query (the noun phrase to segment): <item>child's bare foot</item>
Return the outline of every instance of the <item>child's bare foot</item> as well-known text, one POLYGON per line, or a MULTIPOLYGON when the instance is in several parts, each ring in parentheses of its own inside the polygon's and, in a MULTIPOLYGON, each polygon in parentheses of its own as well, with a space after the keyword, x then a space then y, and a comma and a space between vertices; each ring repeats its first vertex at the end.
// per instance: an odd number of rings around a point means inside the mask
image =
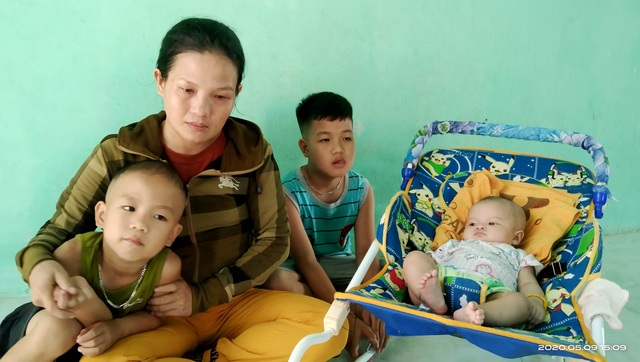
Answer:
POLYGON ((423 276, 419 283, 420 289, 420 298, 421 302, 431 309, 437 314, 441 315, 447 313, 447 308, 442 291, 439 284, 437 269, 434 269, 423 276))
POLYGON ((467 305, 459 309, 454 312, 453 317, 456 320, 479 325, 482 325, 484 321, 484 310, 480 309, 476 302, 469 302, 467 305))

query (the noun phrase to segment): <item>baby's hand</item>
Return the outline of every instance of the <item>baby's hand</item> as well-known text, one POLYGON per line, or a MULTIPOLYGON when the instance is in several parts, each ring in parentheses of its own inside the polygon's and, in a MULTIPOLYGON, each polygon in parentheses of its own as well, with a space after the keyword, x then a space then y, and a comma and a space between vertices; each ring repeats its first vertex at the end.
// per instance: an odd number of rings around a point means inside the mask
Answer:
POLYGON ((541 299, 536 297, 528 297, 529 305, 529 316, 527 322, 531 325, 536 325, 543 321, 547 312, 541 299))

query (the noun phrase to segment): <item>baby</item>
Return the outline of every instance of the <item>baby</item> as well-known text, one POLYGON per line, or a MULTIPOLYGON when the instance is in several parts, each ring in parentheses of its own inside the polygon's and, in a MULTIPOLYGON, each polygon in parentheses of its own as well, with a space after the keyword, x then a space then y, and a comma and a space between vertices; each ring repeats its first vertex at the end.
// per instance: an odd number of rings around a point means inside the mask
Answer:
POLYGON ((453 319, 479 325, 500 326, 514 326, 524 322, 533 325, 540 323, 546 314, 546 300, 535 275, 543 266, 535 257, 515 247, 523 240, 526 217, 521 207, 509 200, 498 197, 488 197, 471 206, 463 234, 463 240, 450 240, 435 251, 426 253, 419 251, 410 252, 405 259, 403 266, 411 300, 414 305, 424 304, 438 314, 446 314, 448 308, 445 301, 439 276, 459 276, 480 281, 488 285, 486 302, 481 304, 471 301, 460 309, 453 311, 453 319))

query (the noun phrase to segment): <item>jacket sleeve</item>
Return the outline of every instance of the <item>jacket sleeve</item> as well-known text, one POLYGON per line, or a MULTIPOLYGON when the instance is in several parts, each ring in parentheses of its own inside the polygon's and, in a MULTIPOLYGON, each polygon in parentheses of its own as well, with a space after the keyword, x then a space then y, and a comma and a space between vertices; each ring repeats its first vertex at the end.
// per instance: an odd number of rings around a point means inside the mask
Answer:
POLYGON ((34 266, 40 262, 47 260, 54 260, 53 251, 64 242, 71 239, 77 234, 95 230, 94 206, 100 200, 104 199, 108 183, 108 172, 103 151, 102 144, 96 147, 77 172, 59 198, 54 215, 42 226, 35 236, 16 256, 16 264, 24 280, 28 282, 29 276, 34 266))
POLYGON ((289 256, 290 240, 290 229, 285 204, 284 194, 282 189, 281 176, 275 160, 272 153, 256 174, 256 186, 250 188, 255 191, 249 197, 249 208, 254 225, 255 242, 244 255, 236 261, 235 266, 242 270, 251 279, 251 287, 262 285, 278 266, 289 256))
POLYGON ((269 146, 268 153, 262 166, 254 172, 255 177, 251 178, 248 194, 248 208, 253 225, 253 241, 247 250, 238 257, 233 264, 224 267, 212 277, 196 285, 192 285, 194 312, 203 311, 212 306, 227 302, 234 296, 242 293, 253 287, 261 285, 271 274, 289 255, 289 236, 290 232, 280 177, 280 173, 269 146))

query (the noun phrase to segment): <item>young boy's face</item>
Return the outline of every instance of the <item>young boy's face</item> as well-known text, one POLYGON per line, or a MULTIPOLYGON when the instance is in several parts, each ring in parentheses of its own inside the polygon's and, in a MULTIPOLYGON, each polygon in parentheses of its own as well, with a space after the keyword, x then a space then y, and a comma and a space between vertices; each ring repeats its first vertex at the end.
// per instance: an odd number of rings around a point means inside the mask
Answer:
POLYGON ((179 221, 184 207, 185 201, 181 191, 164 176, 150 174, 146 172, 131 171, 123 174, 109 185, 105 202, 99 202, 96 206, 96 224, 104 230, 103 249, 108 249, 123 260, 128 262, 141 261, 148 261, 166 246, 170 246, 182 229, 179 221))
POLYGON ((355 140, 353 134, 353 123, 351 119, 343 119, 330 121, 325 119, 313 121, 299 142, 299 146, 305 157, 308 157, 308 165, 312 167, 314 171, 324 174, 327 177, 340 177, 345 175, 352 167, 355 156, 355 140))
POLYGON ((463 234, 463 239, 478 239, 484 241, 502 243, 513 245, 518 245, 522 239, 524 232, 517 228, 516 222, 514 217, 511 213, 511 209, 499 202, 491 201, 485 201, 474 204, 470 210, 463 234))

